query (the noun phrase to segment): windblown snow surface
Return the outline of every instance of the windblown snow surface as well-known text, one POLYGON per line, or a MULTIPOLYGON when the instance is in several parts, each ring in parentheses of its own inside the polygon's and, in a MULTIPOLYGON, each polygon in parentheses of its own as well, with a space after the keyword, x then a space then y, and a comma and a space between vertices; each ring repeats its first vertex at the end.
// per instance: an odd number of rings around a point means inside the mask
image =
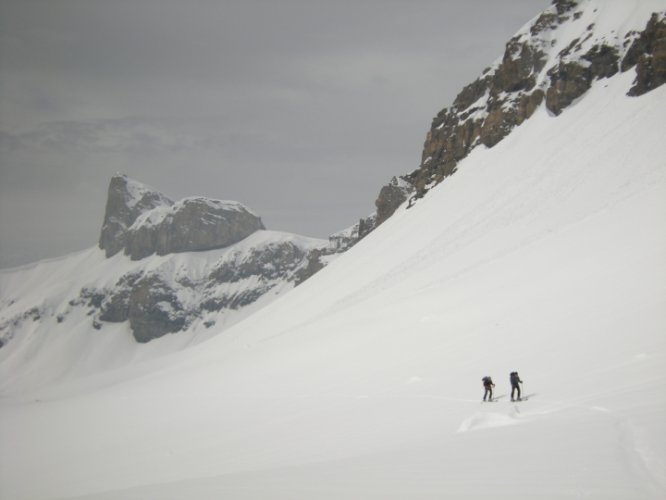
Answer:
POLYGON ((625 97, 635 74, 629 72, 596 82, 590 92, 555 119, 542 109, 492 149, 477 148, 450 177, 411 209, 402 209, 373 233, 310 280, 218 336, 175 354, 84 378, 72 378, 37 388, 15 386, 1 400, 0 498, 7 499, 165 500, 200 499, 265 500, 363 499, 663 499, 666 495, 666 156, 666 86, 636 98, 625 97), (529 401, 512 404, 508 399, 510 371, 520 372, 529 401), (498 402, 481 404, 483 375, 494 377, 498 402))

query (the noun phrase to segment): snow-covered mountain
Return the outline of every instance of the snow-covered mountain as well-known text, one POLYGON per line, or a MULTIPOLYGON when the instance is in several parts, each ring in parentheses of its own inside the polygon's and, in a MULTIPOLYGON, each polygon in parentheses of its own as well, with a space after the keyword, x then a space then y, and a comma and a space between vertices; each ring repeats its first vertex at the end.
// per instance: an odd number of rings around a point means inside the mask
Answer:
MULTIPOLYGON (((619 40, 617 73, 589 79, 589 88, 555 114, 545 96, 532 112, 491 148, 481 142, 456 161, 455 174, 429 180, 416 203, 402 205, 374 231, 310 279, 218 335, 172 354, 138 362, 175 335, 135 347, 133 362, 102 372, 86 369, 119 351, 105 326, 85 342, 107 344, 92 356, 57 347, 59 336, 51 335, 48 343, 26 343, 10 357, 1 349, 4 385, 0 402, 0 497, 11 499, 75 498, 92 500, 167 499, 433 499, 437 498, 548 499, 580 498, 661 499, 666 493, 666 396, 661 388, 666 382, 666 144, 663 140, 666 86, 653 83, 644 93, 634 91, 643 74, 664 75, 666 1, 558 1, 546 14, 569 17, 546 23, 559 33, 541 49, 550 62, 588 29, 592 39, 619 40), (508 373, 518 370, 528 401, 509 403, 508 373), (483 375, 495 378, 497 402, 481 404, 483 375), (639 64, 621 71, 628 53, 639 64), (13 359, 41 359, 27 368, 13 359), (52 382, 45 373, 59 373, 52 382)), ((51 286, 69 290, 66 280, 84 273, 85 266, 144 265, 153 258, 135 261, 119 253, 107 260, 102 250, 79 255, 51 286)), ((545 18, 541 15, 517 33, 517 40, 542 39, 546 31, 530 29, 545 18)), ((158 257, 176 269, 189 253, 158 257)), ((2 290, 35 289, 28 283, 13 283, 2 290)), ((185 274, 202 277, 196 264, 185 274)))
POLYGON ((327 247, 328 242, 286 233, 262 230, 229 247, 211 251, 177 253, 134 261, 121 253, 107 259, 101 249, 94 248, 69 256, 0 272, 2 314, 0 326, 3 346, 0 350, 0 387, 11 387, 18 379, 35 386, 62 376, 81 376, 178 350, 209 338, 257 310, 295 286, 303 277, 308 265, 310 252, 327 247))
POLYGON ((175 202, 153 189, 121 174, 111 179, 99 247, 65 257, 0 271, 0 385, 12 384, 18 378, 38 385, 67 373, 83 375, 180 349, 208 338, 257 310, 306 279, 330 258, 329 241, 265 230, 260 218, 240 203, 193 197, 175 202), (151 342, 160 344, 142 349, 135 344, 151 342))

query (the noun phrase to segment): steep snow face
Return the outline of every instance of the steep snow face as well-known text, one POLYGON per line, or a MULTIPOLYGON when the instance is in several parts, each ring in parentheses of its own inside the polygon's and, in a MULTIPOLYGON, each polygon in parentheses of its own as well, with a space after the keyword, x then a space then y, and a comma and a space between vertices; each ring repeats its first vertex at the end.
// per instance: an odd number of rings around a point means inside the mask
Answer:
POLYGON ((666 493, 666 394, 661 389, 666 381, 666 220, 666 143, 663 139, 666 93, 664 86, 636 98, 625 96, 635 76, 626 73, 594 82, 589 92, 556 118, 541 106, 532 117, 493 149, 475 148, 455 174, 411 209, 400 209, 383 225, 307 282, 218 336, 174 355, 78 381, 73 378, 26 392, 18 379, 7 388, 16 395, 0 399, 0 486, 4 499, 82 498, 87 500, 153 498, 246 499, 491 498, 506 499, 619 498, 662 499, 666 493), (528 401, 514 404, 507 401, 509 372, 519 371, 528 401), (481 404, 481 376, 494 377, 498 402, 481 404))
POLYGON ((156 257, 136 262, 121 254, 108 259, 101 250, 95 248, 71 256, 0 272, 0 386, 5 389, 38 385, 64 377, 80 377, 122 365, 130 364, 178 350, 206 339, 262 307, 293 286, 308 263, 309 252, 327 246, 326 241, 271 231, 259 231, 234 246, 219 250, 156 257), (151 343, 138 346, 137 341, 151 343))

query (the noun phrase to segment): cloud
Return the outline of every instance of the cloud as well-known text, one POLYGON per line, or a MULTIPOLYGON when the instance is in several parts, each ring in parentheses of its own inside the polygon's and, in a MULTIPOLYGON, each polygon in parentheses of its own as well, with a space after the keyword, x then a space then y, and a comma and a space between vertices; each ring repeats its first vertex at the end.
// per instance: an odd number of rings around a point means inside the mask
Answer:
POLYGON ((150 120, 133 117, 90 121, 59 121, 42 123, 33 129, 15 134, 3 132, 0 138, 0 148, 8 152, 14 152, 18 150, 48 152, 73 153, 133 153, 142 154, 166 152, 175 152, 213 147, 218 143, 209 136, 198 136, 177 130, 154 119, 150 120))

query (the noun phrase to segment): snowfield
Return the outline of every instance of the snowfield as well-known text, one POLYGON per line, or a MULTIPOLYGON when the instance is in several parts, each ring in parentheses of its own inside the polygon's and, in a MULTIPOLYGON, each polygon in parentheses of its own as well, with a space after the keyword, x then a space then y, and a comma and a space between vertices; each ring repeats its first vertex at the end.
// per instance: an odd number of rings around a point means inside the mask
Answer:
POLYGON ((39 387, 22 387, 17 380, 0 402, 0 498, 11 500, 72 499, 98 500, 195 499, 271 500, 410 499, 661 499, 666 498, 666 143, 664 136, 666 85, 639 98, 626 97, 634 72, 598 81, 585 96, 555 119, 543 108, 493 149, 477 148, 452 175, 409 210, 402 209, 369 236, 308 281, 218 336, 176 353, 83 378, 73 376, 39 387), (519 371, 529 401, 510 403, 509 372, 519 371), (481 404, 483 375, 493 376, 499 402, 481 404))

